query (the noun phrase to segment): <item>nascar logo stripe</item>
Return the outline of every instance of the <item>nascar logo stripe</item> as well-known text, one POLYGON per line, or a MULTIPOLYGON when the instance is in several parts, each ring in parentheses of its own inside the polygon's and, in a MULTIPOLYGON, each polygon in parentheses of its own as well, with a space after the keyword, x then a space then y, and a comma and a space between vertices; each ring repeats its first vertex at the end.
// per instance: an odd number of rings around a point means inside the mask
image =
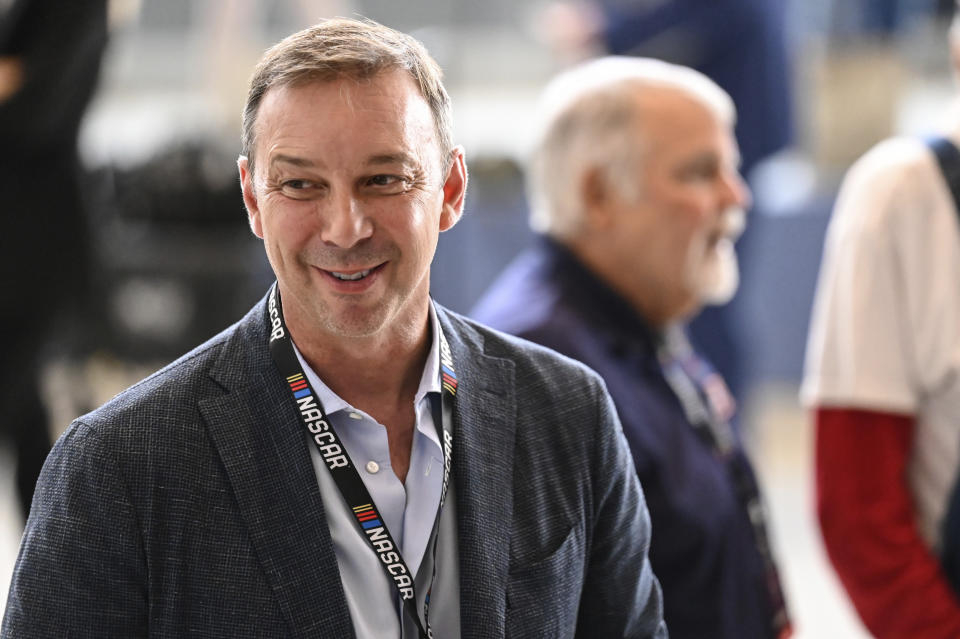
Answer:
POLYGON ((362 528, 367 529, 382 525, 378 512, 373 508, 372 504, 364 504, 366 505, 358 506, 353 508, 356 517, 362 528))
POLYGON ((454 395, 456 394, 457 386, 457 378, 452 368, 442 364, 441 369, 442 385, 444 389, 454 395))
POLYGON ((448 344, 443 331, 440 331, 440 362, 441 384, 444 389, 452 395, 456 395, 457 385, 457 379, 455 371, 454 373, 453 361, 448 344))
POLYGON ((378 518, 379 516, 376 511, 372 506, 372 504, 368 504, 361 506, 353 508, 356 518, 361 521, 364 521, 378 518))
POLYGON ((298 399, 311 394, 309 387, 302 374, 296 374, 286 378, 295 397, 298 399))

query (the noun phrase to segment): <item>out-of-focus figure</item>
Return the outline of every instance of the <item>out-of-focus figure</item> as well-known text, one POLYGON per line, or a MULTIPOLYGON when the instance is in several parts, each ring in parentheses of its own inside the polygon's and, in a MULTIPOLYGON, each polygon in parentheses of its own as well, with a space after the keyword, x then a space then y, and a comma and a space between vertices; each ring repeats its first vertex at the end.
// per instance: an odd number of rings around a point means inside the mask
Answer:
MULTIPOLYGON (((864 155, 847 173, 830 222, 809 336, 803 398, 813 410, 816 424, 816 477, 818 516, 829 557, 865 625, 880 639, 960 637, 960 602, 943 569, 960 545, 959 526, 949 506, 956 497, 960 450, 960 231, 955 195, 960 194, 960 109, 949 111, 951 123, 937 139, 894 138, 884 141, 864 155)), ((960 69, 960 30, 955 17, 951 37, 954 66, 960 69)))
POLYGON ((14 0, 0 15, 0 150, 0 191, 2 195, 3 229, 0 235, 0 329, 5 341, 0 366, 0 435, 12 442, 17 461, 16 482, 23 513, 28 513, 36 479, 51 445, 46 413, 40 396, 38 380, 38 356, 56 319, 75 301, 80 301, 87 282, 89 252, 81 195, 77 140, 81 119, 93 93, 107 39, 107 0, 14 0))
MULTIPOLYGON (((712 79, 731 96, 738 113, 735 131, 741 154, 741 174, 750 179, 753 168, 763 159, 791 144, 793 139, 792 77, 786 42, 784 0, 594 0, 549 4, 541 22, 544 35, 562 57, 577 58, 598 53, 652 57, 694 68, 712 79)), ((749 333, 749 318, 738 318, 736 299, 726 306, 708 308, 690 323, 690 337, 723 374, 737 399, 743 399, 751 372, 743 357, 743 344, 749 333)), ((745 273, 751 268, 752 235, 748 229, 737 245, 745 273)))
POLYGON ((731 421, 734 405, 719 374, 690 346, 683 325, 706 304, 725 304, 739 285, 733 242, 742 229, 750 195, 737 170, 739 155, 733 132, 735 109, 728 95, 708 78, 691 69, 648 59, 612 57, 586 63, 558 76, 545 91, 537 119, 542 125, 528 168, 532 228, 543 235, 535 246, 513 261, 471 313, 477 320, 549 347, 589 365, 604 378, 616 405, 648 503, 655 530, 649 556, 663 587, 665 616, 672 638, 769 638, 789 636, 789 623, 765 528, 763 508, 753 472, 731 421))

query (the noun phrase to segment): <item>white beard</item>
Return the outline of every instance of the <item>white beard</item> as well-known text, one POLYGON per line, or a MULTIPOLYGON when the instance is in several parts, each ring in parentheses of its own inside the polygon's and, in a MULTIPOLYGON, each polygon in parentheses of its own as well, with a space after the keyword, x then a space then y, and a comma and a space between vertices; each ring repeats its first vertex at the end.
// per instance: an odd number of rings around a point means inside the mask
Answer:
POLYGON ((727 303, 734 297, 739 285, 739 273, 737 256, 733 240, 724 237, 716 245, 708 257, 700 272, 699 288, 702 302, 709 305, 722 305, 727 303))
POLYGON ((702 303, 710 305, 722 305, 728 303, 736 293, 740 282, 737 256, 734 243, 745 227, 745 212, 739 208, 731 208, 724 212, 724 236, 710 249, 704 248, 705 255, 699 260, 700 265, 694 277, 696 286, 702 303))

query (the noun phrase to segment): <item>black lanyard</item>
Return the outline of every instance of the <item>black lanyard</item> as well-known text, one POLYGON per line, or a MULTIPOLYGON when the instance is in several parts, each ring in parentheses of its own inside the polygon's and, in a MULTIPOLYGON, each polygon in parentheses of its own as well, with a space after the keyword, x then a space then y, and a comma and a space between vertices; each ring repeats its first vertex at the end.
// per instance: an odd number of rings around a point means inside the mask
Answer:
POLYGON ((672 329, 658 347, 658 356, 666 381, 678 399, 687 420, 698 435, 726 467, 732 479, 737 497, 747 515, 753 531, 755 543, 764 567, 766 586, 773 613, 771 623, 774 637, 788 637, 792 632, 778 571, 772 555, 765 521, 766 515, 757 484, 744 455, 737 450, 734 432, 729 422, 718 415, 706 397, 703 363, 693 352, 684 335, 677 329, 672 329))
MULTIPOLYGON (((404 604, 415 621, 420 638, 432 638, 432 631, 429 621, 429 589, 425 599, 424 614, 425 629, 416 609, 415 577, 408 568, 375 503, 357 471, 344 445, 332 427, 319 399, 310 387, 295 352, 284 321, 278 287, 275 283, 270 292, 266 311, 268 324, 271 330, 269 341, 270 351, 276 365, 288 384, 303 423, 352 513, 361 533, 377 556, 389 581, 393 583, 404 604)), ((440 379, 443 390, 439 410, 439 422, 434 420, 443 449, 444 467, 440 499, 431 534, 433 553, 433 569, 431 587, 436 576, 436 544, 441 514, 448 488, 453 448, 452 415, 452 401, 457 389, 457 380, 450 351, 441 327, 437 324, 440 347, 440 379)))

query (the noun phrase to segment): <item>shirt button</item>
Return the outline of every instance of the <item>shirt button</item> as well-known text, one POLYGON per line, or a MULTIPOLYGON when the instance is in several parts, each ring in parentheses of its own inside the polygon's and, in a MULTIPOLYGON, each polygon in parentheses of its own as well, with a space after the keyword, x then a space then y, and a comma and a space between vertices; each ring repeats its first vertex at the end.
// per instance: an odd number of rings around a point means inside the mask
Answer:
POLYGON ((371 474, 376 474, 380 469, 378 463, 374 461, 369 461, 366 465, 366 470, 371 474))
POLYGON ((363 418, 364 417, 360 414, 356 412, 349 412, 349 417, 356 420, 362 420, 363 418))

